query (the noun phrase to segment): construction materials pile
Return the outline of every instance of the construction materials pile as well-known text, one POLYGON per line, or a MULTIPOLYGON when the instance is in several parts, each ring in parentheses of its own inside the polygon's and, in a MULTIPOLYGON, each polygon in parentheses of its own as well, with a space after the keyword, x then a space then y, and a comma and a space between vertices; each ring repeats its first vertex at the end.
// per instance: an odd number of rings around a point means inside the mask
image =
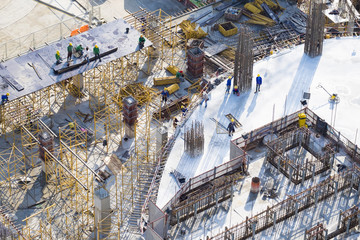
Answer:
POLYGON ((189 20, 183 20, 179 25, 186 37, 186 39, 197 38, 202 38, 206 36, 208 34, 202 30, 198 25, 198 24, 194 22, 190 22, 189 20))
POLYGON ((279 22, 279 20, 275 12, 285 10, 280 5, 277 0, 275 4, 272 0, 255 0, 254 2, 250 2, 245 4, 243 12, 244 15, 250 18, 250 20, 246 21, 246 23, 253 24, 268 26, 273 26, 279 22), (264 14, 266 15, 268 16, 264 16, 264 14))

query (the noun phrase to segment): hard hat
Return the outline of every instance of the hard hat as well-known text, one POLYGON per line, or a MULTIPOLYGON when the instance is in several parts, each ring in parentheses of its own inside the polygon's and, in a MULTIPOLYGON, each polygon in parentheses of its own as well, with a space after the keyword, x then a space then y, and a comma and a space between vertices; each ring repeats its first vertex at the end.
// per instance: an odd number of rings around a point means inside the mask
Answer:
POLYGON ((98 48, 97 44, 96 46, 95 44, 95 48, 98 48))
POLYGON ((257 77, 260 77, 260 74, 258 74, 257 77))
POLYGON ((239 86, 234 86, 235 89, 239 88, 237 87, 239 86))
POLYGON ((229 76, 228 79, 231 79, 233 77, 229 76))
POLYGON ((11 94, 7 93, 5 94, 8 96, 11 94))
POLYGON ((61 53, 57 50, 56 53, 59 54, 61 53))
POLYGON ((183 104, 181 107, 182 108, 184 108, 183 104))
POLYGON ((234 122, 234 119, 232 117, 231 122, 234 122))
POLYGON ((72 43, 69 43, 70 46, 72 46, 72 43))
POLYGON ((139 36, 142 37, 143 37, 143 35, 139 36))

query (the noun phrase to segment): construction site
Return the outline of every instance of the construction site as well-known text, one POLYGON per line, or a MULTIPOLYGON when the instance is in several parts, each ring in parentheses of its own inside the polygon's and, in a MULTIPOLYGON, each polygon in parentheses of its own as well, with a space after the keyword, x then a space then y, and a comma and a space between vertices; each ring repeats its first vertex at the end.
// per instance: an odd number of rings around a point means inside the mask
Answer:
POLYGON ((359 84, 360 40, 360 2, 355 0, 159 0, 155 1, 135 0, 108 1, 104 0, 5 0, 0 7, 0 127, 0 239, 8 240, 53 239, 144 239, 148 240, 175 239, 360 239, 360 151, 357 146, 360 111, 359 84))

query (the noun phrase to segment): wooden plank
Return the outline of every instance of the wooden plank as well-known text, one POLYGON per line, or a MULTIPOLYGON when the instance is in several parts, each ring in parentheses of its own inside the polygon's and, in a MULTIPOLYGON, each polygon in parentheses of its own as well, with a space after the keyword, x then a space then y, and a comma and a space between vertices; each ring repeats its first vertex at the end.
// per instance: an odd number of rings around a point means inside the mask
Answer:
POLYGON ((233 120, 234 118, 235 127, 240 128, 238 127, 242 127, 242 124, 230 113, 225 115, 229 120, 230 122, 232 118, 233 120))

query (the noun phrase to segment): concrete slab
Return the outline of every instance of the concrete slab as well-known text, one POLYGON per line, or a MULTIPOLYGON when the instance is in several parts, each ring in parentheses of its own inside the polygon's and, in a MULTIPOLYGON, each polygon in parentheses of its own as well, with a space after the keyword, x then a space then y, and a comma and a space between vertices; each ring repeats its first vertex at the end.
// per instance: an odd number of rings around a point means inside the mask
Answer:
MULTIPOLYGON (((4 76, 12 87, 0 90, 1 95, 9 91, 10 95, 9 100, 12 100, 49 86, 53 84, 69 78, 111 61, 139 50, 138 41, 140 33, 121 18, 112 22, 93 29, 73 37, 63 40, 27 54, 7 61, 0 64, 0 76, 4 76), (84 47, 89 46, 90 58, 94 56, 92 50, 96 43, 99 47, 101 53, 118 47, 117 51, 109 55, 102 57, 101 62, 94 61, 67 72, 56 75, 53 70, 54 68, 65 67, 67 63, 60 65, 55 65, 55 54, 58 49, 63 59, 66 60, 67 52, 67 47, 71 41, 74 47, 80 44, 84 47), (15 81, 25 89, 19 90, 10 83, 15 81), (130 28, 129 34, 125 34, 125 28, 130 28), (34 66, 36 70, 31 66, 29 64, 34 66)), ((85 60, 82 58, 73 58, 72 64, 76 64, 85 60)), ((153 44, 148 39, 145 43, 145 48, 153 44)))

